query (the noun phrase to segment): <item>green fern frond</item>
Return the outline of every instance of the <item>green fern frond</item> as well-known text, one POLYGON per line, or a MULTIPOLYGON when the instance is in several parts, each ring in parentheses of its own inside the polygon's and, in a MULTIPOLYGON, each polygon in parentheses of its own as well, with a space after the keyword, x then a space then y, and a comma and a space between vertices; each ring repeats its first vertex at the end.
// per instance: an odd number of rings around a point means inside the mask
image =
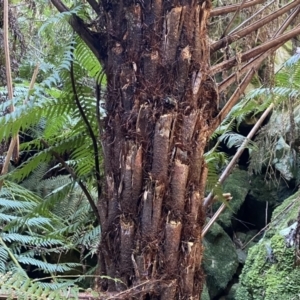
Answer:
MULTIPOLYGON (((228 133, 224 133, 219 139, 224 142, 227 146, 229 148, 235 147, 238 148, 245 142, 246 138, 246 137, 240 134, 233 132, 226 132, 228 133)), ((246 148, 253 149, 255 150, 257 147, 254 141, 248 140, 248 142, 246 148)))
POLYGON ((53 299, 62 300, 67 299, 74 300, 78 298, 79 291, 77 287, 72 284, 72 291, 70 294, 70 284, 58 284, 54 285, 46 284, 42 284, 39 282, 34 282, 27 278, 22 274, 18 272, 12 272, 8 273, 4 273, 0 274, 0 293, 3 295, 7 295, 8 297, 20 299, 27 299, 38 300, 53 299))
MULTIPOLYGON (((102 67, 98 60, 88 46, 83 41, 79 36, 76 36, 75 39, 76 46, 75 51, 75 56, 81 66, 87 71, 89 76, 96 79, 96 81, 99 81, 102 70, 102 67)), ((103 82, 104 84, 107 82, 103 82)))

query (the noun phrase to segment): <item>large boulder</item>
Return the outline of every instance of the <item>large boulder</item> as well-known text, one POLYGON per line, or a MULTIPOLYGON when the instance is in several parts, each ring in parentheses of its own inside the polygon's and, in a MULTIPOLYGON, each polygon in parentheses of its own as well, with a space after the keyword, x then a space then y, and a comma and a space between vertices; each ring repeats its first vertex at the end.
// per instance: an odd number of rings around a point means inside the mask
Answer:
POLYGON ((228 283, 232 278, 235 273, 238 266, 239 265, 238 258, 235 247, 232 241, 225 231, 222 228, 222 227, 215 223, 212 226, 204 238, 203 243, 205 248, 203 260, 203 267, 206 277, 206 282, 209 293, 210 298, 212 299, 226 289, 228 283))
POLYGON ((266 222, 270 221, 273 210, 287 198, 293 194, 293 185, 287 182, 282 179, 274 180, 276 179, 269 180, 265 179, 265 175, 258 174, 251 176, 250 180, 250 190, 246 198, 238 213, 237 218, 242 220, 247 223, 251 224, 250 228, 258 229, 259 230, 265 226, 266 222))
POLYGON ((294 236, 300 204, 300 192, 297 192, 282 203, 273 213, 272 219, 269 227, 261 241, 250 249, 243 269, 235 296, 235 300, 272 300, 276 299, 283 300, 299 299, 300 291, 300 269, 295 266, 295 255, 294 236))
MULTIPOLYGON (((217 221, 223 228, 231 228, 232 217, 239 209, 243 203, 249 190, 250 185, 249 184, 249 177, 246 170, 235 169, 226 181, 223 187, 223 191, 226 193, 231 193, 232 199, 228 205, 228 207, 222 213, 217 221)), ((214 211, 220 206, 220 203, 214 203, 214 211)))
POLYGON ((201 300, 211 300, 211 299, 209 295, 208 289, 206 283, 203 288, 203 290, 201 296, 201 300))

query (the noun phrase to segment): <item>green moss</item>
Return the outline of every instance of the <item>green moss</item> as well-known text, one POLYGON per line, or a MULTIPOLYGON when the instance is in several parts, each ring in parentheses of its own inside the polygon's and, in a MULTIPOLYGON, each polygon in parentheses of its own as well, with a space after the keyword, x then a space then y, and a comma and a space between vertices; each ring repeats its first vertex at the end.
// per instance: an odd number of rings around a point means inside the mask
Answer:
POLYGON ((217 224, 215 222, 206 235, 203 242, 205 248, 203 260, 203 266, 206 276, 206 281, 210 296, 212 298, 216 296, 223 290, 227 287, 228 282, 229 282, 236 271, 238 264, 238 259, 235 248, 231 240, 224 230, 217 224))
POLYGON ((250 249, 246 263, 240 278, 240 283, 236 295, 236 300, 272 300, 276 299, 281 300, 286 300, 299 299, 300 289, 300 269, 294 267, 294 248, 288 248, 285 243, 285 238, 276 233, 269 241, 265 240, 250 249))
POLYGON ((202 295, 201 293, 201 298, 199 299, 204 300, 210 300, 210 297, 208 291, 207 285, 205 284, 203 288, 202 295))
POLYGON ((300 191, 299 191, 294 194, 285 200, 280 206, 275 209, 272 215, 272 219, 271 221, 272 225, 272 229, 280 230, 289 227, 289 225, 293 222, 297 220, 297 218, 299 211, 299 204, 298 200, 300 195, 300 191))
POLYGON ((256 175, 251 177, 251 184, 250 191, 249 195, 253 197, 256 201, 261 202, 268 202, 271 207, 279 204, 277 203, 282 203, 284 199, 285 199, 291 195, 291 191, 283 180, 277 182, 273 180, 266 180, 263 175, 256 175))
MULTIPOLYGON (((236 169, 229 177, 224 185, 223 190, 226 193, 231 193, 232 199, 228 206, 219 218, 217 222, 223 227, 231 227, 231 223, 232 215, 237 212, 244 201, 247 194, 249 190, 249 177, 247 172, 243 170, 236 169)), ((220 203, 216 203, 212 208, 216 211, 220 205, 220 203)))

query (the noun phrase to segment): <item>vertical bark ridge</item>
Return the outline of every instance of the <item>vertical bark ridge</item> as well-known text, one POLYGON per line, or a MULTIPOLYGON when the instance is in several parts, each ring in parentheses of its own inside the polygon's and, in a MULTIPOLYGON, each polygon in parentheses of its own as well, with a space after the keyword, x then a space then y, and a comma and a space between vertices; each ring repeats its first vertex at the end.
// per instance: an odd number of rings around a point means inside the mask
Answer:
POLYGON ((103 240, 100 246, 100 252, 104 258, 104 268, 111 278, 120 278, 124 284, 114 284, 109 281, 108 288, 118 290, 145 282, 149 282, 145 292, 151 300, 158 296, 163 300, 180 299, 198 299, 203 279, 200 267, 202 255, 202 249, 200 241, 203 216, 201 209, 201 200, 204 195, 205 172, 200 176, 205 167, 203 158, 204 150, 208 137, 209 119, 216 115, 217 92, 212 80, 208 75, 209 61, 209 51, 206 35, 206 25, 211 5, 210 1, 201 0, 195 1, 183 0, 179 1, 156 0, 139 2, 128 0, 118 1, 106 1, 104 8, 107 20, 108 40, 108 57, 105 62, 108 84, 108 90, 106 104, 107 116, 103 141, 105 156, 109 161, 105 167, 106 179, 105 216, 103 240))

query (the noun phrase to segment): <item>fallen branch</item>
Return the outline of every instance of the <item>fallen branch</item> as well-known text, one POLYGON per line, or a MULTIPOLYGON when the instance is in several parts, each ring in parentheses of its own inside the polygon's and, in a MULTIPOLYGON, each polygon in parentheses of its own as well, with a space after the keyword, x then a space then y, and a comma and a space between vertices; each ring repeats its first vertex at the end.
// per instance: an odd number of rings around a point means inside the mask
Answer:
MULTIPOLYGON (((3 3, 3 40, 5 56, 6 75, 8 95, 8 99, 11 103, 9 110, 10 113, 14 111, 13 96, 13 90, 11 70, 10 56, 9 45, 9 36, 8 38, 9 33, 8 29, 9 25, 8 18, 9 11, 8 0, 4 0, 3 3)), ((1 172, 1 176, 7 173, 9 164, 14 151, 16 159, 19 155, 19 138, 17 133, 16 135, 12 137, 10 143, 1 172)), ((0 190, 3 184, 3 179, 0 182, 0 190)))
MULTIPOLYGON (((256 65, 258 61, 261 62, 266 58, 272 53, 276 51, 277 49, 281 47, 281 45, 279 45, 274 48, 269 49, 267 52, 261 54, 244 65, 239 71, 239 75, 242 75, 247 72, 256 65)), ((284 32, 285 30, 291 23, 299 13, 300 11, 300 7, 297 7, 292 14, 288 17, 275 34, 274 37, 276 37, 280 34, 284 32)), ((228 77, 218 84, 218 91, 219 93, 226 89, 228 87, 233 83, 236 82, 236 74, 234 73, 228 77)))
MULTIPOLYGON (((233 4, 235 5, 221 6, 216 8, 211 11, 210 16, 211 17, 219 16, 222 15, 230 13, 240 9, 241 4, 233 4)), ((248 8, 255 5, 260 4, 264 2, 264 0, 256 0, 252 1, 246 1, 248 2, 244 3, 243 8, 248 8)))
MULTIPOLYGON (((257 131, 261 125, 264 120, 268 115, 270 113, 274 106, 273 102, 266 110, 262 115, 250 132, 247 136, 242 144, 220 177, 217 184, 222 184, 228 176, 229 176, 237 161, 243 152, 246 146, 257 131)), ((224 210, 226 208, 226 204, 222 202, 222 204, 217 211, 203 229, 201 237, 204 238, 204 237, 210 228, 224 210)), ((204 200, 204 208, 206 208, 210 205, 211 205, 214 199, 213 193, 211 192, 204 200)), ((227 200, 230 200, 232 198, 227 197, 227 200)))
POLYGON ((239 55, 239 57, 234 57, 225 61, 214 66, 210 69, 210 75, 212 76, 222 71, 227 70, 231 68, 239 63, 247 61, 261 54, 270 49, 283 44, 292 38, 293 38, 300 34, 300 26, 299 26, 291 30, 290 30, 290 31, 275 38, 270 41, 256 47, 246 52, 239 55))
MULTIPOLYGON (((236 164, 237 161, 243 152, 246 146, 252 138, 259 128, 264 120, 268 115, 270 113, 274 106, 273 102, 265 111, 255 125, 247 136, 238 150, 226 168, 223 172, 218 181, 218 184, 222 184, 225 180, 230 174, 230 173, 236 164)), ((204 208, 206 208, 213 203, 213 193, 211 192, 204 200, 204 208)))
POLYGON ((210 46, 210 49, 211 53, 212 53, 220 49, 229 45, 237 40, 238 40, 244 37, 254 31, 271 22, 300 4, 300 0, 296 1, 294 1, 286 5, 280 9, 271 14, 260 19, 254 23, 247 27, 239 30, 231 34, 224 37, 210 46))

